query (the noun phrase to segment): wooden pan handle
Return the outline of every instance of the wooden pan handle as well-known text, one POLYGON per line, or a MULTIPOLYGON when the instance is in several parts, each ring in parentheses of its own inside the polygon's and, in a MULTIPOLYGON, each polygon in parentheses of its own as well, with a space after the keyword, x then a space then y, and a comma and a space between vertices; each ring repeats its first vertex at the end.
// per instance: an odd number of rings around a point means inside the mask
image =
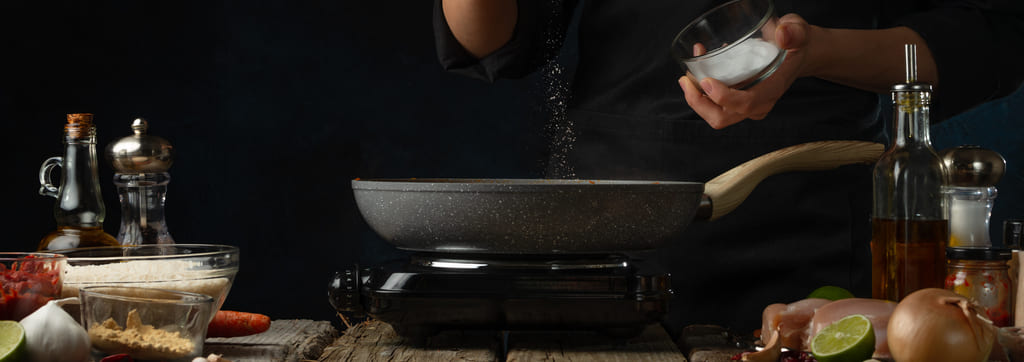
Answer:
POLYGON ((878 143, 861 141, 821 141, 796 145, 771 152, 746 162, 716 177, 705 184, 704 194, 711 199, 711 210, 708 219, 714 220, 732 211, 742 203, 758 184, 768 176, 791 171, 826 170, 849 164, 862 163, 867 164, 876 162, 884 151, 884 145, 878 143))

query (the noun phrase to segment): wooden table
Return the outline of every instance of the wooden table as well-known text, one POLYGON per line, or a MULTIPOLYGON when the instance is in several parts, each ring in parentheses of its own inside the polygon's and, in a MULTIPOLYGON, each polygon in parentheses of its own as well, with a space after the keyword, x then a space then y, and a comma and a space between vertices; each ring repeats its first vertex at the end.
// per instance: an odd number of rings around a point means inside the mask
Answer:
POLYGON ((723 329, 712 326, 695 326, 684 331, 684 352, 673 342, 661 326, 652 324, 639 336, 626 340, 612 338, 589 332, 519 332, 446 331, 427 339, 422 345, 413 345, 395 333, 389 324, 377 321, 363 322, 340 334, 329 322, 304 320, 279 320, 273 322, 269 331, 255 336, 232 338, 211 338, 206 341, 205 353, 217 353, 234 362, 257 361, 505 361, 668 361, 676 362, 727 361, 739 351, 731 345, 723 329))
POLYGON ((674 361, 683 362, 687 360, 660 326, 652 325, 639 336, 625 341, 609 338, 595 333, 579 332, 517 332, 500 333, 449 331, 428 339, 423 347, 408 345, 389 325, 379 322, 370 322, 354 326, 324 350, 319 361, 525 361, 674 361))

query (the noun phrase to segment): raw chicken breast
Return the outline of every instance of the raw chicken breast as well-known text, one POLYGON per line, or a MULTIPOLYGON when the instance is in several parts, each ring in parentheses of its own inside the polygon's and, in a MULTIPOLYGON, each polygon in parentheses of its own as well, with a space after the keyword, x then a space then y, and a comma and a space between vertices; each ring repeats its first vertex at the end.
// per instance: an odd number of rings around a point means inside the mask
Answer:
POLYGON ((887 342, 887 325, 890 317, 897 304, 891 301, 860 298, 850 298, 832 302, 818 308, 810 323, 810 330, 803 344, 809 348, 811 338, 828 325, 842 318, 850 315, 859 314, 866 316, 871 322, 874 330, 875 338, 875 347, 874 358, 885 359, 891 358, 887 342))
POLYGON ((796 350, 805 350, 804 344, 808 339, 809 325, 817 309, 832 302, 826 299, 810 298, 787 304, 773 304, 766 307, 762 317, 762 337, 779 327, 781 346, 796 350))

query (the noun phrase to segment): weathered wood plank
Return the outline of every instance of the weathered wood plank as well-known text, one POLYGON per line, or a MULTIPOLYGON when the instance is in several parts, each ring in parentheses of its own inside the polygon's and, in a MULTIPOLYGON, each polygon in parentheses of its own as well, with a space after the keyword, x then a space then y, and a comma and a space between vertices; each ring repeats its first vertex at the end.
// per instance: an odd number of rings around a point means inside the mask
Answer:
POLYGON ((730 361, 732 357, 744 351, 740 346, 750 346, 753 341, 752 337, 743 337, 736 335, 726 328, 715 325, 689 325, 682 330, 679 340, 680 349, 688 356, 691 362, 725 362, 730 361))
POLYGON ((337 338, 338 332, 328 321, 296 320, 277 320, 272 322, 269 330, 259 334, 250 336, 229 338, 208 338, 204 345, 204 356, 212 353, 221 354, 226 358, 234 362, 261 361, 298 361, 315 359, 321 355, 324 348, 337 338))
POLYGON ((430 338, 421 346, 409 345, 406 340, 396 334, 390 325, 379 321, 369 321, 350 328, 325 350, 319 361, 452 361, 498 361, 500 357, 498 352, 501 346, 499 337, 496 333, 461 331, 447 331, 430 338))
POLYGON ((597 333, 581 332, 513 332, 509 337, 507 361, 660 361, 687 362, 685 357, 660 325, 652 325, 647 327, 641 335, 627 340, 609 337, 597 333))
POLYGON ((744 350, 735 348, 710 348, 706 350, 695 350, 690 355, 690 362, 728 362, 732 361, 732 357, 740 354, 744 350))

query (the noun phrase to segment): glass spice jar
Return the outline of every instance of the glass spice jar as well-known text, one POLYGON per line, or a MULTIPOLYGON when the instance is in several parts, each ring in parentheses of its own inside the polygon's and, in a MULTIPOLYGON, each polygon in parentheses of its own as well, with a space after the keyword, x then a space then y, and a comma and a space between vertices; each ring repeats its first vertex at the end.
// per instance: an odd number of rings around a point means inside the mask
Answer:
POLYGON ((1014 285, 1010 278, 1008 262, 1012 255, 1010 249, 977 248, 970 248, 948 247, 947 252, 947 276, 945 280, 945 289, 950 290, 971 300, 984 309, 988 318, 998 327, 1012 326, 1014 322, 1013 313, 1014 285))

